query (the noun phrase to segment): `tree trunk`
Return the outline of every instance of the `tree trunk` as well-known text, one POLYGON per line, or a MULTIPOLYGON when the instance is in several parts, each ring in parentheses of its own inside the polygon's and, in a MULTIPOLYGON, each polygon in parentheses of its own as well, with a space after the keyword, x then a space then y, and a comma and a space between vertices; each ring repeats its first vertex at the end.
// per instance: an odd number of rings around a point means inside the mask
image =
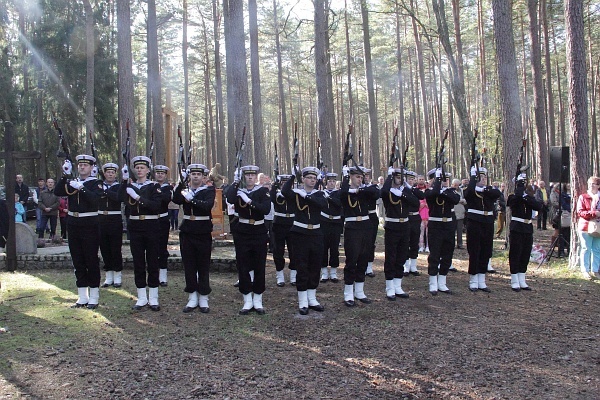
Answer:
MULTIPOLYGON (((188 54, 188 40, 187 36, 188 20, 187 0, 183 0, 183 10, 182 33, 182 60, 184 84, 184 133, 184 137, 187 142, 191 136, 190 128, 189 109, 189 77, 188 54)), ((205 96, 208 97, 210 92, 206 92, 205 96)), ((208 62, 207 58, 206 62, 208 62)))
POLYGON ((119 154, 121 152, 126 140, 126 123, 130 120, 131 143, 136 143, 136 123, 134 107, 135 102, 134 93, 134 87, 132 65, 131 30, 130 4, 128 0, 117 0, 117 28, 118 32, 117 37, 118 42, 117 55, 118 81, 118 133, 120 138, 119 143, 119 154))
POLYGON ((87 63, 86 70, 86 89, 85 102, 86 116, 85 120, 86 130, 86 153, 91 155, 90 148, 90 135, 92 135, 94 131, 94 86, 95 80, 94 76, 95 72, 95 63, 94 65, 95 50, 94 13, 89 0, 83 0, 83 4, 85 9, 86 21, 86 59, 87 63))
POLYGON ((399 132, 401 137, 402 147, 405 148, 407 143, 410 143, 406 135, 405 125, 404 100, 404 82, 402 66, 401 30, 400 21, 400 7, 397 0, 395 0, 396 38, 396 54, 397 68, 398 90, 398 107, 399 115, 397 123, 398 124, 399 132))
POLYGON ((269 162, 267 159, 266 144, 263 128, 262 103, 261 97, 260 74, 259 57, 258 36, 257 7, 256 0, 249 0, 248 6, 249 16, 250 50, 250 55, 252 87, 252 105, 253 127, 254 149, 254 157, 257 165, 262 167, 264 172, 269 162))
POLYGON ((483 12, 483 4, 482 0, 477 2, 478 14, 478 33, 479 55, 480 60, 479 67, 480 80, 482 101, 482 107, 484 111, 482 114, 484 116, 488 109, 489 101, 487 90, 486 56, 485 43, 484 21, 483 12))
POLYGON ((273 5, 274 19, 273 23, 275 39, 277 62, 277 76, 279 99, 280 136, 281 150, 280 168, 281 173, 286 173, 286 170, 281 167, 282 165, 286 165, 292 168, 292 159, 290 155, 291 141, 289 141, 284 88, 283 79, 283 70, 281 49, 279 32, 280 30, 278 16, 278 5, 277 0, 273 0, 273 5))
POLYGON ((324 163, 326 161, 329 166, 335 154, 338 159, 337 155, 342 153, 338 145, 337 147, 337 142, 334 138, 337 136, 336 127, 336 117, 334 105, 334 93, 332 77, 333 76, 332 67, 330 42, 329 13, 329 1, 324 2, 325 8, 325 22, 327 30, 325 36, 325 58, 326 64, 327 100, 327 121, 329 125, 328 129, 329 133, 326 138, 320 137, 323 150, 324 163))
MULTIPOLYGON (((542 13, 541 17, 543 26, 544 39, 545 59, 546 83, 546 93, 547 103, 546 107, 548 119, 549 136, 549 143, 556 145, 557 141, 556 135, 555 116, 553 89, 552 67, 550 55, 550 43, 547 10, 547 0, 542 0, 541 9, 542 13)), ((558 81, 560 78, 556 77, 558 81)))
MULTIPOLYGON (((148 86, 152 102, 152 129, 156 143, 165 143, 164 124, 162 111, 161 88, 161 81, 159 61, 158 46, 157 28, 156 5, 155 0, 148 0, 148 19, 147 23, 148 41, 148 86)), ((166 160, 166 146, 156 146, 156 160, 166 160)), ((147 136, 146 141, 148 140, 149 136, 147 136)))
POLYGON ((216 106, 217 116, 216 121, 217 125, 215 134, 217 138, 217 151, 215 155, 215 162, 221 163, 222 168, 222 172, 225 176, 229 176, 229 162, 228 153, 226 150, 228 144, 230 148, 233 142, 227 142, 227 138, 225 132, 225 121, 224 108, 223 89, 221 67, 220 44, 220 26, 221 16, 218 11, 217 0, 212 0, 213 22, 214 51, 215 65, 216 106))
POLYGON ((383 167, 380 162, 379 141, 379 136, 377 112, 375 94, 372 60, 371 59, 371 51, 369 25, 368 12, 368 5, 366 0, 361 0, 361 7, 362 21, 364 54, 365 76, 367 87, 368 110, 369 120, 369 132, 370 150, 372 163, 371 167, 373 171, 378 171, 383 167))
POLYGON ((325 12, 325 0, 314 0, 314 24, 315 40, 314 44, 315 60, 316 89, 317 93, 317 113, 318 137, 321 141, 321 145, 325 149, 331 150, 331 140, 328 111, 328 95, 327 72, 326 37, 328 33, 325 12))
MULTIPOLYGON (((349 30, 348 23, 347 0, 344 1, 345 8, 344 15, 345 30, 345 34, 346 42, 345 40, 346 50, 346 55, 347 63, 346 70, 348 90, 349 113, 348 114, 349 122, 355 116, 353 95, 352 86, 352 81, 351 56, 350 47, 349 30)), ((347 124, 343 124, 344 127, 347 124)))

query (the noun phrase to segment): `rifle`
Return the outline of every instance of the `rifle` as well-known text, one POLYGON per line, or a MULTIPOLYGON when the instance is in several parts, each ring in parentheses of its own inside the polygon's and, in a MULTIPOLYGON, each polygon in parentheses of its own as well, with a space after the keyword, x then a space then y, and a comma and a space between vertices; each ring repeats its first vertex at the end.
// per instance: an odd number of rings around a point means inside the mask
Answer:
POLYGON ((274 172, 275 178, 276 180, 279 174, 279 158, 278 156, 277 145, 275 141, 274 144, 275 153, 274 160, 274 172))
POLYGON ((398 138, 398 126, 396 125, 392 143, 390 154, 389 167, 393 167, 395 162, 399 160, 398 138))
POLYGON ((151 134, 151 140, 150 149, 148 157, 150 160, 150 170, 148 174, 148 179, 154 180, 155 176, 153 167, 154 143, 154 132, 152 129, 151 134))
MULTIPOLYGON (((407 155, 409 148, 409 143, 407 143, 405 149, 400 167, 401 171, 401 187, 404 183, 404 172, 406 168, 407 159, 407 155)), ((396 151, 400 151, 397 149, 396 147, 396 151)))
POLYGON ((191 132, 190 133, 188 145, 187 166, 191 164, 193 150, 191 132))
POLYGON ((353 118, 348 126, 348 130, 344 147, 343 162, 343 166, 348 166, 349 160, 353 160, 352 147, 351 136, 353 125, 353 118))
POLYGON ((99 169, 98 166, 98 158, 95 146, 92 132, 90 130, 90 143, 92 155, 96 160, 94 164, 98 170, 98 175, 103 182, 105 178, 105 177, 101 167, 101 165, 99 169))
POLYGON ((296 122, 294 127, 294 131, 293 148, 294 154, 292 162, 292 170, 294 175, 296 176, 297 182, 301 182, 301 180, 300 171, 298 170, 299 148, 299 144, 297 136, 297 122, 296 122))
POLYGON ((444 166, 446 162, 445 155, 445 142, 447 138, 449 133, 449 129, 446 129, 443 137, 440 144, 439 154, 437 159, 436 160, 436 168, 441 168, 441 177, 442 183, 446 181, 444 166))
POLYGON ((186 167, 186 160, 184 152, 183 140, 181 134, 181 127, 179 124, 177 132, 179 141, 179 155, 178 162, 177 162, 180 178, 180 182, 184 184, 188 183, 187 182, 187 177, 185 178, 184 179, 183 172, 186 167))
POLYGON ((319 138, 317 138, 317 167, 319 170, 321 174, 321 178, 319 180, 317 184, 318 187, 325 187, 325 185, 322 179, 325 175, 323 171, 324 163, 323 164, 322 153, 321 142, 319 138))
MULTIPOLYGON (((129 118, 128 118, 126 123, 125 124, 125 130, 127 133, 127 137, 125 140, 125 147, 123 150, 123 158, 128 171, 131 167, 131 142, 130 137, 131 135, 129 131, 129 118)), ((134 177, 133 179, 133 174, 129 174, 129 178, 135 181, 134 177)))
POLYGON ((520 149, 518 162, 516 170, 515 179, 515 184, 517 181, 517 179, 521 172, 525 172, 528 168, 527 166, 523 166, 523 163, 524 151, 526 147, 527 139, 524 137, 522 141, 522 145, 520 149))
POLYGON ((362 136, 359 140, 358 149, 358 154, 359 158, 358 163, 359 166, 364 166, 363 154, 362 149, 362 136))
MULTIPOLYGON (((72 163, 72 159, 70 153, 68 145, 61 129, 58 123, 58 120, 55 116, 53 119, 53 126, 57 131, 59 138, 59 143, 57 151, 56 156, 60 158, 64 157, 64 158, 72 163)), ((72 174, 67 177, 72 178, 72 174)))
POLYGON ((245 148, 245 143, 246 127, 244 124, 243 131, 241 141, 239 146, 240 147, 236 146, 236 151, 234 171, 238 171, 241 175, 240 187, 245 187, 245 181, 243 175, 239 170, 242 166, 243 158, 243 152, 245 148))
POLYGON ((475 166, 477 171, 477 178, 478 182, 480 180, 479 173, 479 165, 478 167, 479 156, 476 145, 476 140, 478 136, 478 131, 475 127, 474 131, 472 147, 471 158, 471 167, 475 166))

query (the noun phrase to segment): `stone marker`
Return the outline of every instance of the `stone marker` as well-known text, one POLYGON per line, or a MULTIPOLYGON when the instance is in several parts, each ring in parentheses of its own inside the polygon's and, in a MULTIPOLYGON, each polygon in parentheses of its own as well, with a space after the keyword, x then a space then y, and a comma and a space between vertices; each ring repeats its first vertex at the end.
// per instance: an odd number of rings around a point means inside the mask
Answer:
POLYGON ((16 254, 37 254, 37 236, 33 230, 28 224, 21 222, 15 222, 16 249, 16 254))

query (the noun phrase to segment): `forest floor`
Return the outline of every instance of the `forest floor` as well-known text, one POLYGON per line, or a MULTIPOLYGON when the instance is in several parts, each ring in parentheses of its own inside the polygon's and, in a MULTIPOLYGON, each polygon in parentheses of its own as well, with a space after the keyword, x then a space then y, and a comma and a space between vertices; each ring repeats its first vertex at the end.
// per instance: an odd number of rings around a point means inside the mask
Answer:
MULTIPOLYGON (((528 282, 533 292, 512 292, 506 256, 500 240, 496 241, 493 263, 498 272, 487 277, 492 293, 469 292, 465 250, 455 250, 455 265, 459 271, 448 275, 448 285, 455 294, 429 295, 425 253, 418 256, 421 275, 404 278, 403 287, 410 295, 409 299, 386 300, 383 270, 383 241, 380 233, 374 278, 368 278, 364 289, 374 303, 348 308, 343 304, 343 283, 321 283, 317 294, 326 311, 298 315, 296 289, 288 284, 277 288, 272 260, 267 264, 267 289, 264 296, 265 315, 238 316, 242 297, 234 286, 235 274, 211 274, 210 314, 180 312, 186 302, 182 271, 170 271, 169 286, 160 290, 161 311, 132 312, 135 295, 132 271, 125 271, 123 288, 101 289, 100 307, 95 311, 69 308, 76 300, 73 275, 70 271, 43 270, 30 272, 0 273, 0 399, 208 399, 291 399, 600 399, 600 282, 583 280, 577 272, 568 269, 564 259, 553 259, 539 268, 531 262, 528 282)), ((535 242, 549 247, 551 231, 535 231, 535 242)))

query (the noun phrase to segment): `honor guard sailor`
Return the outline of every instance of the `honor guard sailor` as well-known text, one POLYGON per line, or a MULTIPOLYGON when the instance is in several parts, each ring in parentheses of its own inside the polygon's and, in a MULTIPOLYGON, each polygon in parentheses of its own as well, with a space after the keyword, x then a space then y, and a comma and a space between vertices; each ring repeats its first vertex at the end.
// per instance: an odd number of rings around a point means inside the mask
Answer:
POLYGON ((163 165, 157 165, 153 167, 156 183, 160 184, 161 196, 161 202, 159 214, 159 260, 159 280, 160 286, 168 286, 167 269, 167 263, 169 255, 168 249, 168 245, 170 226, 170 222, 168 212, 168 205, 171 201, 173 192, 172 187, 167 180, 167 175, 169 171, 169 168, 163 165))
POLYGON ((293 204, 286 199, 281 192, 281 188, 293 175, 281 174, 276 177, 276 180, 270 191, 270 197, 273 204, 274 212, 274 217, 272 229, 272 234, 274 243, 273 250, 273 258, 276 269, 276 283, 279 288, 285 285, 284 271, 285 263, 285 248, 287 245, 289 259, 290 281, 292 285, 296 285, 296 276, 297 272, 292 260, 293 251, 289 233, 295 217, 293 204))
POLYGON ((324 237, 323 244, 324 242, 323 256, 321 266, 321 282, 326 282, 329 280, 334 283, 339 282, 337 271, 339 264, 339 248, 340 240, 343 229, 343 225, 342 206, 340 196, 340 190, 335 188, 338 175, 330 172, 325 174, 325 187, 324 191, 327 199, 327 207, 321 211, 321 227, 324 237))
POLYGON ((77 308, 84 307, 91 309, 97 308, 99 300, 100 272, 98 253, 99 248, 98 203, 103 192, 102 184, 95 178, 91 176, 92 169, 96 159, 89 155, 84 154, 76 156, 79 178, 70 180, 66 177, 72 174, 72 162, 66 159, 62 167, 64 174, 54 193, 58 196, 68 196, 68 215, 67 222, 69 234, 69 248, 74 266, 79 298, 73 307, 77 308))
MULTIPOLYGON (((408 257, 404 265, 404 276, 412 275, 417 276, 419 275, 417 264, 419 249, 419 242, 421 230, 421 225, 422 219, 419 211, 420 209, 420 203, 416 205, 408 204, 408 214, 410 230, 408 257)), ((424 192, 416 186, 417 175, 414 171, 404 170, 405 177, 406 181, 412 193, 416 196, 418 200, 424 200, 424 192)))
POLYGON ((377 189, 377 197, 366 199, 366 205, 368 209, 369 219, 372 225, 371 235, 370 239, 371 243, 369 246, 369 254, 366 272, 366 276, 372 277, 376 276, 373 271, 373 264, 375 255, 376 241, 379 224, 379 219, 377 216, 377 201, 380 197, 379 189, 376 184, 372 183, 371 169, 361 167, 364 172, 364 187, 370 187, 374 190, 377 189))
POLYGON ((239 290, 243 295, 244 303, 239 315, 247 315, 253 308, 260 316, 265 313, 262 303, 262 296, 265 289, 265 267, 267 251, 267 232, 264 222, 264 215, 270 213, 271 203, 268 189, 262 186, 258 186, 257 177, 259 170, 258 166, 248 165, 235 172, 234 182, 227 190, 227 201, 235 206, 235 222, 232 229, 236 254, 236 262, 238 270, 239 284, 239 290), (240 181, 243 177, 246 186, 240 189, 240 181), (254 270, 254 279, 252 280, 250 274, 254 270))
POLYGON ((385 234, 385 254, 384 269, 386 284, 386 296, 388 300, 396 300, 396 297, 407 298, 410 296, 402 290, 402 278, 404 274, 403 266, 408 257, 410 234, 409 209, 418 207, 419 201, 412 191, 410 186, 402 181, 402 168, 389 167, 388 176, 381 190, 381 194, 385 210, 384 224, 385 234))
POLYGON ((134 267, 134 276, 138 299, 132 309, 141 311, 147 304, 152 311, 160 311, 158 288, 159 284, 159 272, 158 259, 159 237, 157 233, 159 229, 159 214, 162 198, 160 186, 147 178, 151 161, 147 156, 136 156, 131 161, 136 178, 135 182, 129 182, 129 170, 127 165, 123 166, 122 173, 123 182, 120 189, 120 199, 129 207, 130 215, 128 229, 130 236, 130 245, 134 267), (145 291, 148 286, 148 293, 145 291))
POLYGON ((190 164, 184 175, 189 175, 189 187, 184 182, 180 182, 173 195, 173 203, 183 205, 184 215, 179 234, 182 260, 184 267, 186 285, 184 291, 189 294, 187 304, 183 309, 183 313, 188 313, 199 307, 201 313, 209 313, 208 296, 211 292, 209 276, 212 246, 212 237, 211 233, 213 228, 211 212, 215 201, 215 187, 206 185, 209 170, 204 164, 190 164))
POLYGON ((451 265, 454 249, 456 226, 456 219, 454 213, 454 207, 460 200, 460 196, 453 188, 448 186, 451 174, 442 172, 441 168, 429 170, 428 175, 430 182, 430 188, 425 191, 425 196, 429 209, 428 241, 430 252, 428 258, 429 292, 433 295, 437 295, 438 291, 451 295, 451 291, 447 286, 447 275, 451 265))
POLYGON ((102 184, 103 192, 100 199, 98 211, 99 219, 100 250, 104 264, 104 268, 106 275, 102 288, 113 286, 118 289, 122 284, 122 278, 123 262, 122 253, 123 227, 121 207, 122 203, 119 199, 119 194, 120 184, 117 179, 118 169, 118 165, 114 163, 107 163, 102 166, 103 174, 105 178, 102 184))
POLYGON ((300 315, 307 315, 310 309, 321 312, 325 310, 316 298, 316 292, 319 282, 319 274, 323 251, 323 235, 320 227, 321 211, 327 207, 327 201, 323 192, 316 189, 317 177, 321 174, 317 167, 304 167, 302 171, 302 184, 300 188, 292 188, 296 178, 294 174, 281 189, 287 201, 295 205, 295 217, 293 225, 290 229, 290 235, 293 248, 297 250, 293 254, 294 259, 293 263, 297 270, 297 290, 299 310, 300 315))

